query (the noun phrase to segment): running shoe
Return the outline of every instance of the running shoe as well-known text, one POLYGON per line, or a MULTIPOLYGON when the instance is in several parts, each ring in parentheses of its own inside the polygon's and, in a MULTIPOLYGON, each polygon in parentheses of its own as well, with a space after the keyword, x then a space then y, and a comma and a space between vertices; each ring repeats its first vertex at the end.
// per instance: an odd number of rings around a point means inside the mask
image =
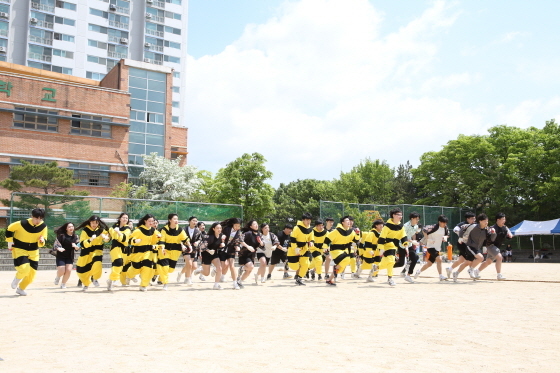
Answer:
POLYGON ((439 275, 439 280, 442 281, 446 281, 447 279, 447 277, 442 274, 439 275))
POLYGON ((86 292, 88 290, 88 286, 83 286, 82 289, 83 292, 86 292))
POLYGON ((320 281, 322 280, 322 276, 323 275, 319 274, 317 280, 320 281))
POLYGON ((255 281, 255 285, 258 285, 258 273, 254 275, 255 281))
POLYGON ((147 292, 147 287, 140 286, 139 290, 143 292, 147 292))
POLYGON ((187 286, 192 286, 193 282, 192 284, 192 279, 189 277, 185 279, 185 284, 189 285, 187 286))
POLYGON ((225 282, 225 275, 221 275, 220 280, 220 282, 225 282))
POLYGON ((199 279, 201 281, 206 281, 206 279, 204 275, 200 274, 199 279))
POLYGON ((458 271, 454 271, 456 272, 453 272, 453 281, 456 282, 458 281, 458 273, 459 275, 458 271))
POLYGON ((375 280, 372 276, 368 276, 366 280, 366 282, 374 282, 375 280))
POLYGON ((266 281, 266 277, 262 277, 261 279, 261 283, 265 283, 266 281))
POLYGON ((446 269, 447 277, 449 280, 452 276, 452 269, 453 268, 449 267, 447 268, 446 269))
POLYGON ((212 266, 211 273, 211 277, 215 277, 216 273, 216 270, 214 266, 212 266))
POLYGON ((376 272, 379 271, 379 266, 377 264, 373 264, 372 268, 372 272, 376 272))
POLYGON ((404 278, 404 280, 410 283, 414 283, 414 280, 408 275, 407 274, 404 278))
POLYGON ((344 273, 343 272, 340 276, 340 279, 343 280, 345 279, 344 273))
POLYGON ((497 280, 506 280, 506 279, 502 274, 498 273, 497 276, 497 280))
POLYGON ((388 285, 392 286, 396 286, 396 284, 392 278, 390 278, 390 280, 389 278, 387 282, 388 284, 388 285))
POLYGON ((421 272, 421 269, 420 269, 416 270, 416 271, 414 275, 414 279, 417 279, 419 276, 421 272))
POLYGON ((12 289, 16 289, 21 281, 20 279, 14 278, 14 280, 13 280, 11 285, 12 289))
POLYGON ((18 287, 17 286, 16 293, 22 296, 27 296, 27 293, 23 290, 18 287))
POLYGON ((202 268, 200 267, 199 267, 193 272, 193 276, 194 274, 195 276, 201 273, 202 272, 202 268))
POLYGON ((138 281, 136 277, 133 277, 131 280, 132 282, 137 283, 138 281))
POLYGON ((220 284, 219 283, 215 283, 213 287, 213 290, 222 290, 222 288, 220 284))
POLYGON ((54 284, 57 285, 59 284, 60 278, 61 277, 55 277, 54 284))
POLYGON ((480 271, 478 269, 474 269, 473 274, 475 279, 479 279, 481 278, 480 271))
POLYGON ((352 273, 351 277, 354 279, 359 279, 360 277, 358 273, 352 273))
POLYGON ((474 272, 472 268, 469 268, 467 272, 468 272, 469 276, 473 279, 475 279, 474 274, 474 272))
POLYGON ((92 282, 95 287, 99 287, 100 285, 98 281, 99 280, 93 280, 92 282))
POLYGON ((177 278, 177 282, 179 283, 181 281, 182 273, 183 272, 179 272, 177 278))
POLYGON ((240 290, 240 287, 237 281, 233 281, 233 289, 236 290, 240 290))
POLYGON ((336 283, 333 281, 326 281, 326 285, 331 286, 336 286, 336 283))
POLYGON ((107 290, 110 291, 112 290, 113 282, 113 280, 112 282, 109 278, 106 283, 107 283, 107 290))
POLYGON ((240 289, 244 289, 244 286, 241 281, 237 281, 237 283, 240 289))
POLYGON ((168 284, 164 284, 162 288, 162 290, 167 291, 168 289, 168 284))
POLYGON ((125 280, 125 286, 129 286, 130 284, 130 278, 127 277, 125 280))
POLYGON ((295 278, 295 281, 296 285, 301 286, 306 286, 306 285, 299 276, 295 278))
POLYGON ((405 277, 406 275, 406 266, 401 272, 401 274, 400 272, 401 277, 405 277))
POLYGON ((60 285, 61 290, 62 289, 66 289, 66 285, 64 283, 60 285))
POLYGON ((267 280, 271 280, 271 274, 269 273, 266 278, 267 280))

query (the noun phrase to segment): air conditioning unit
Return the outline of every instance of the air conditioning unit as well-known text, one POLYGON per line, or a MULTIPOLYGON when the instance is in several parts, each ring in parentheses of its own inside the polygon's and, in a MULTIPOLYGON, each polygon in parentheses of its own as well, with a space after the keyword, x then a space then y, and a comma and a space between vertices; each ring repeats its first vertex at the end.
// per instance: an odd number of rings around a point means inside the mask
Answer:
POLYGON ((152 14, 150 13, 146 13, 146 15, 145 15, 147 19, 151 19, 152 18, 152 14))
POLYGON ((143 45, 147 48, 150 48, 151 46, 151 44, 147 42, 143 45))
POLYGON ((33 23, 37 23, 38 21, 38 19, 33 17, 31 19, 30 17, 30 22, 33 23))
POLYGON ((0 12, 0 17, 3 18, 9 18, 9 14, 5 12, 0 12))
POLYGON ((4 52, 4 54, 7 50, 6 47, 0 46, 0 52, 4 52))
POLYGON ((150 59, 148 58, 144 58, 144 62, 150 63, 150 59))
POLYGON ((152 4, 153 2, 153 0, 147 0, 147 3, 152 4))
POLYGON ((115 11, 113 10, 117 10, 117 6, 114 4, 110 4, 109 7, 109 9, 115 11))
POLYGON ((124 44, 128 44, 128 39, 126 38, 120 38, 120 43, 124 44))

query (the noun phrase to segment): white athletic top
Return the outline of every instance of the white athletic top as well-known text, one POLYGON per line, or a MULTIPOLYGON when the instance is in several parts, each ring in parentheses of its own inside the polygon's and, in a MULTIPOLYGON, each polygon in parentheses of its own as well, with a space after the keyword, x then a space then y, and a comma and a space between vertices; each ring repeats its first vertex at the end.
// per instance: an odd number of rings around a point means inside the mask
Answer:
POLYGON ((441 250, 441 243, 443 242, 443 238, 445 234, 445 228, 439 227, 437 231, 429 235, 427 235, 427 247, 430 248, 434 248, 439 251, 441 250))
POLYGON ((262 240, 265 247, 264 252, 262 249, 258 248, 257 252, 264 253, 266 257, 271 257, 272 253, 272 242, 271 238, 270 233, 267 235, 261 235, 262 240))

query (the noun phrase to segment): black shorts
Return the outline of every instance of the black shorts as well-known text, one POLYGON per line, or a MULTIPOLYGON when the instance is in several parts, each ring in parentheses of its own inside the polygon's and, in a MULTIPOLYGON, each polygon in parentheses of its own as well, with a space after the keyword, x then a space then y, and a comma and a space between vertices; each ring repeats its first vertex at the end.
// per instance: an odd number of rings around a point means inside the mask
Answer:
POLYGON ((254 264, 254 256, 252 255, 240 255, 238 261, 239 261, 239 265, 242 266, 250 262, 254 264))
POLYGON ((194 250, 189 253, 183 253, 183 256, 190 256, 191 259, 193 259, 193 261, 197 261, 199 257, 199 253, 198 250, 194 250))
POLYGON ((283 263, 287 262, 287 252, 283 252, 285 251, 278 249, 276 249, 272 251, 270 262, 271 265, 276 265, 283 261, 283 263))
POLYGON ((271 258, 267 257, 266 257, 265 253, 257 253, 257 260, 260 261, 260 259, 264 257, 266 260, 266 264, 268 265, 270 261, 271 258))
POLYGON ((468 254, 467 254, 468 252, 467 247, 465 243, 458 243, 459 255, 466 259, 468 254))
POLYGON ((439 255, 440 252, 434 248, 429 248, 427 249, 428 255, 429 253, 428 260, 432 263, 434 263, 439 255))
POLYGON ((56 260, 56 266, 61 266, 72 265, 73 263, 73 259, 71 258, 61 258, 57 257, 56 260))
POLYGON ((224 262, 229 259, 234 259, 235 257, 235 253, 229 253, 226 251, 218 251, 218 256, 220 261, 223 262, 224 262))
POLYGON ((466 254, 465 259, 468 261, 474 261, 475 259, 475 257, 478 253, 478 249, 467 246, 466 254))
POLYGON ((212 256, 208 251, 204 251, 201 253, 202 263, 204 265, 209 265, 211 264, 213 260, 218 258, 218 252, 215 252, 212 256))

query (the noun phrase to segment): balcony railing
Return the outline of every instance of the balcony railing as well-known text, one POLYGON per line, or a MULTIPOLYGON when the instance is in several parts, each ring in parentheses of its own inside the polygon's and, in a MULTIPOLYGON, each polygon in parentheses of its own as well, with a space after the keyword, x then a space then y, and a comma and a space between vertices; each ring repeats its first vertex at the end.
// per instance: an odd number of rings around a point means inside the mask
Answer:
POLYGON ((153 6, 160 8, 165 9, 165 2, 155 1, 154 1, 150 4, 149 2, 148 5, 153 6))
POLYGON ((53 61, 52 60, 52 56, 39 54, 40 53, 29 52, 28 57, 33 59, 49 62, 53 61))
POLYGON ((55 7, 50 5, 37 3, 36 2, 32 2, 31 5, 33 9, 35 9, 44 11, 52 13, 54 13, 55 9, 55 7))
POLYGON ((146 34, 153 35, 159 37, 164 37, 164 33, 163 31, 159 31, 150 29, 146 29, 146 34))
POLYGON ((0 29, 0 36, 8 36, 8 30, 2 29, 0 29))
POLYGON ((29 41, 38 43, 42 44, 51 45, 53 44, 53 39, 43 38, 32 35, 29 36, 29 41))
POLYGON ((151 44, 149 48, 151 50, 158 51, 162 52, 163 50, 163 46, 151 44))
POLYGON ((128 23, 124 23, 115 21, 109 20, 109 24, 110 26, 120 28, 127 29, 129 28, 129 24, 128 23))
POLYGON ((165 23, 165 17, 163 17, 157 16, 152 14, 151 20, 154 21, 161 23, 165 23))
POLYGON ((48 22, 43 20, 38 20, 35 25, 41 27, 52 29, 54 24, 52 22, 48 22))
POLYGON ((146 58, 145 57, 144 62, 160 65, 164 64, 163 63, 163 61, 150 59, 149 58, 146 58))
POLYGON ((119 59, 123 58, 127 58, 128 57, 126 53, 120 53, 112 51, 108 51, 108 57, 115 58, 119 58, 119 59))

